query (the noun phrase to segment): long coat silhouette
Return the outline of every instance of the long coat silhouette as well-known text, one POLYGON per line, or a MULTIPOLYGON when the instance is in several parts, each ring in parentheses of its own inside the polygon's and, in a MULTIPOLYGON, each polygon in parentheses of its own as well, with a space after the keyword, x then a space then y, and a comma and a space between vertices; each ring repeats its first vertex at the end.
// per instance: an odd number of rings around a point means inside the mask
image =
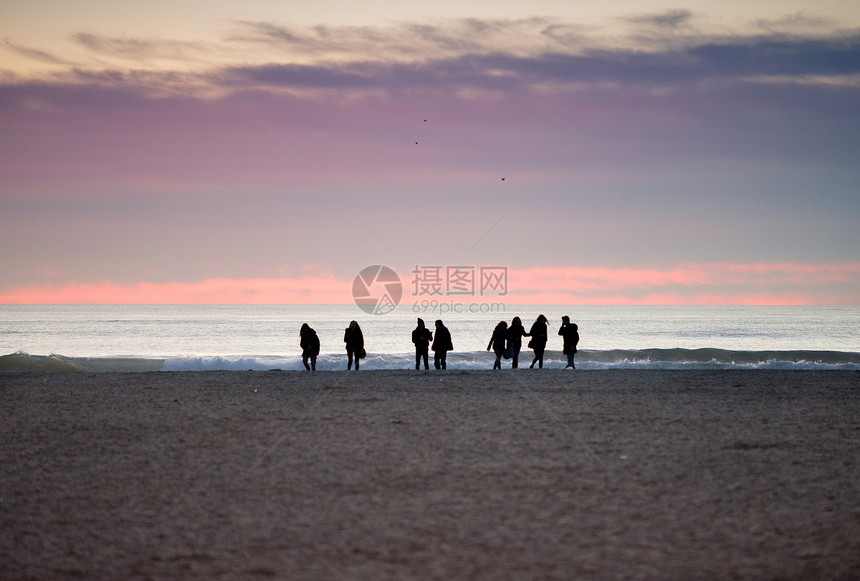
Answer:
POLYGON ((571 368, 575 369, 574 358, 579 340, 578 327, 576 324, 570 323, 570 318, 566 316, 562 318, 563 323, 557 334, 563 337, 563 352, 567 357, 568 362, 565 368, 571 368))
POLYGON ((348 357, 348 370, 351 369, 353 358, 355 361, 355 370, 359 370, 359 360, 365 356, 363 334, 360 327, 356 321, 351 321, 349 327, 345 329, 344 338, 345 345, 348 357))
POLYGON ((305 322, 300 329, 300 346, 302 349, 302 358, 303 364, 306 370, 315 370, 316 359, 320 351, 320 342, 315 330, 305 322), (308 362, 310 359, 310 365, 308 362))
POLYGON ((431 348, 434 352, 434 365, 436 369, 446 369, 446 360, 447 352, 453 350, 453 346, 450 332, 440 319, 435 322, 436 332, 431 348))

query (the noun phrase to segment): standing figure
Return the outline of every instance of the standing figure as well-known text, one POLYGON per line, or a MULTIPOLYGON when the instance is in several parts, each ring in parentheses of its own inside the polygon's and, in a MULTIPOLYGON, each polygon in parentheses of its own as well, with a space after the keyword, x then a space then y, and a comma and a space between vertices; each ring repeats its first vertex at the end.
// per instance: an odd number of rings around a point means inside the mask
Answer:
POLYGON ((567 315, 562 318, 562 325, 557 334, 563 337, 563 352, 567 357, 568 362, 565 369, 570 368, 575 369, 574 358, 579 340, 578 325, 570 323, 570 319, 567 315))
POLYGON ((518 360, 522 345, 522 337, 528 336, 519 317, 514 317, 510 326, 507 331, 508 347, 507 346, 508 355, 512 360, 512 369, 518 369, 518 360))
POLYGON ((430 343, 433 338, 432 332, 426 328, 424 320, 418 317, 417 322, 417 326, 412 333, 412 341, 415 345, 416 357, 415 369, 419 371, 421 359, 423 358, 424 366, 425 370, 429 370, 428 357, 428 351, 430 343))
POLYGON ((547 326, 549 320, 542 314, 537 317, 531 328, 528 335, 532 337, 528 345, 534 350, 534 359, 529 368, 534 368, 535 363, 538 363, 539 368, 542 368, 544 353, 548 337, 547 326))
POLYGON ((446 357, 448 351, 453 350, 453 346, 450 333, 441 320, 435 320, 436 331, 434 340, 431 347, 434 352, 434 365, 436 369, 446 369, 446 357))
POLYGON ((364 340, 362 332, 357 322, 353 320, 345 330, 344 339, 348 357, 348 370, 352 368, 353 358, 355 361, 355 370, 359 371, 359 362, 361 358, 365 357, 366 353, 364 349, 364 340))
POLYGON ((501 360, 506 350, 506 343, 508 330, 506 321, 500 321, 495 328, 487 348, 487 352, 492 348, 495 354, 495 360, 493 370, 497 369, 501 369, 501 360))
POLYGON ((320 342, 315 330, 310 327, 307 323, 304 323, 300 330, 300 345, 302 349, 302 361, 306 370, 315 370, 316 362, 317 357, 320 351, 320 342), (310 365, 308 362, 310 359, 310 365))

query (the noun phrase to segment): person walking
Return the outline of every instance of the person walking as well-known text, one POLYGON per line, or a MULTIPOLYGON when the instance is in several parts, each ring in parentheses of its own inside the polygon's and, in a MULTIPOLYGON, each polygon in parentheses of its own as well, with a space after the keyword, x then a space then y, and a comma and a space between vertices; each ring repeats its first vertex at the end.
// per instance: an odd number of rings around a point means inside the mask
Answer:
POLYGON ((527 346, 533 349, 534 353, 534 358, 529 368, 534 368, 536 362, 541 369, 543 366, 544 353, 548 338, 548 332, 547 330, 548 320, 542 313, 537 318, 531 327, 528 336, 532 336, 527 346))
POLYGON ((512 359, 512 369, 517 369, 519 356, 522 346, 522 337, 528 336, 522 324, 520 317, 514 317, 507 331, 507 356, 512 359))
POLYGON ((574 358, 577 349, 577 345, 579 341, 578 326, 570 322, 570 319, 567 315, 562 318, 562 325, 557 334, 563 337, 563 352, 567 357, 567 364, 565 369, 570 368, 575 369, 574 358))
POLYGON ((300 345, 302 349, 302 361, 306 370, 311 370, 315 371, 316 361, 320 351, 320 341, 314 329, 310 327, 307 323, 303 323, 300 332, 300 345))
POLYGON ((501 360, 505 353, 506 349, 506 342, 508 334, 508 327, 506 321, 500 321, 495 328, 487 348, 487 352, 492 348, 495 354, 495 359, 493 367, 493 370, 501 369, 501 360))
POLYGON ((348 365, 347 369, 350 370, 354 359, 355 363, 355 370, 358 372, 360 359, 364 358, 366 354, 364 347, 364 338, 360 327, 357 322, 353 320, 345 330, 344 339, 348 357, 348 365))
POLYGON ((424 320, 418 317, 417 322, 417 326, 412 333, 412 341, 415 346, 416 356, 415 369, 419 371, 422 357, 425 370, 429 370, 428 355, 429 345, 433 338, 432 332, 426 328, 424 320))
POLYGON ((434 352, 434 365, 437 370, 442 369, 446 369, 446 359, 448 351, 453 350, 453 346, 450 333, 441 320, 435 320, 436 331, 434 340, 431 347, 434 352))

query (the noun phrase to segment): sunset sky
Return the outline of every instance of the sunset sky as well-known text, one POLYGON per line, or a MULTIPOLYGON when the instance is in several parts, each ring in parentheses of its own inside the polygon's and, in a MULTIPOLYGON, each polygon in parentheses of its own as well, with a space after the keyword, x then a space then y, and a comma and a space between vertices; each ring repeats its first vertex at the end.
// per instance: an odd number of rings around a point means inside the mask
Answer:
POLYGON ((0 2, 0 303, 350 303, 353 278, 365 265, 386 264, 398 271, 409 294, 415 266, 506 266, 510 304, 860 304, 860 1, 605 2, 470 0, 336 2, 159 0, 136 4, 95 0, 0 2))

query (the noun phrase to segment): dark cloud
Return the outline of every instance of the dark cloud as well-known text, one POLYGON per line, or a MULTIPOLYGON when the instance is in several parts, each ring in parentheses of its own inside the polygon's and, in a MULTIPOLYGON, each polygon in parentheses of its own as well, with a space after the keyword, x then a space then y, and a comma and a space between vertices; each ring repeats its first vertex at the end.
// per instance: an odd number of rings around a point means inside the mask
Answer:
POLYGON ((522 71, 537 71, 551 78, 575 81, 609 81, 663 84, 673 84, 712 79, 717 80, 743 79, 756 76, 846 76, 860 73, 860 35, 850 39, 790 41, 763 39, 704 43, 681 49, 674 49, 663 52, 621 51, 595 51, 585 55, 541 55, 535 58, 509 59, 512 68, 522 71))
POLYGON ((826 39, 788 40, 763 38, 747 43, 724 44, 713 43, 692 47, 688 52, 694 59, 698 69, 705 74, 717 77, 736 77, 754 75, 777 75, 798 76, 819 75, 832 76, 852 75, 860 72, 860 34, 851 38, 830 40, 826 39))
POLYGON ((775 19, 756 19, 757 26, 770 33, 785 34, 801 34, 813 32, 825 31, 834 27, 834 23, 828 19, 817 16, 810 15, 803 12, 799 12, 775 19))
POLYGON ((551 52, 532 55, 518 55, 499 52, 488 54, 468 54, 446 58, 431 58, 418 62, 365 61, 338 64, 292 65, 272 64, 225 69, 219 77, 232 84, 251 82, 261 87, 336 89, 397 89, 409 87, 471 87, 494 90, 518 90, 547 83, 584 83, 607 82, 671 88, 709 80, 746 82, 763 77, 803 79, 816 76, 847 77, 860 73, 860 35, 848 38, 832 39, 781 40, 765 37, 705 43, 662 51, 620 50, 592 50, 582 54, 551 52))
POLYGON ((368 67, 354 65, 347 67, 315 66, 307 65, 264 65, 248 67, 235 67, 223 70, 215 75, 215 81, 236 88, 270 88, 275 87, 301 89, 364 89, 380 85, 385 82, 378 69, 373 71, 368 67))
MULTIPOLYGON (((753 77, 779 77, 850 76, 860 72, 860 32, 786 36, 780 33, 727 37, 709 37, 695 31, 664 41, 659 33, 649 35, 646 45, 620 49, 608 47, 596 41, 586 29, 537 17, 517 20, 467 19, 428 24, 402 23, 383 29, 372 27, 318 27, 300 29, 262 22, 242 22, 243 35, 233 39, 251 41, 316 56, 316 62, 301 64, 271 62, 257 66, 228 67, 212 78, 229 86, 251 83, 261 88, 396 90, 404 88, 469 88, 502 91, 518 91, 547 84, 617 83, 669 88, 712 80, 748 82, 753 77), (328 59, 336 54, 350 58, 328 59)), ((695 15, 688 10, 673 10, 662 13, 629 17, 627 21, 659 30, 676 31, 691 27, 695 15)), ((804 15, 790 16, 791 23, 809 22, 804 15)))
POLYGON ((676 9, 657 14, 651 14, 628 17, 627 20, 636 24, 642 24, 662 28, 676 29, 690 23, 693 17, 693 13, 686 9, 676 9))

